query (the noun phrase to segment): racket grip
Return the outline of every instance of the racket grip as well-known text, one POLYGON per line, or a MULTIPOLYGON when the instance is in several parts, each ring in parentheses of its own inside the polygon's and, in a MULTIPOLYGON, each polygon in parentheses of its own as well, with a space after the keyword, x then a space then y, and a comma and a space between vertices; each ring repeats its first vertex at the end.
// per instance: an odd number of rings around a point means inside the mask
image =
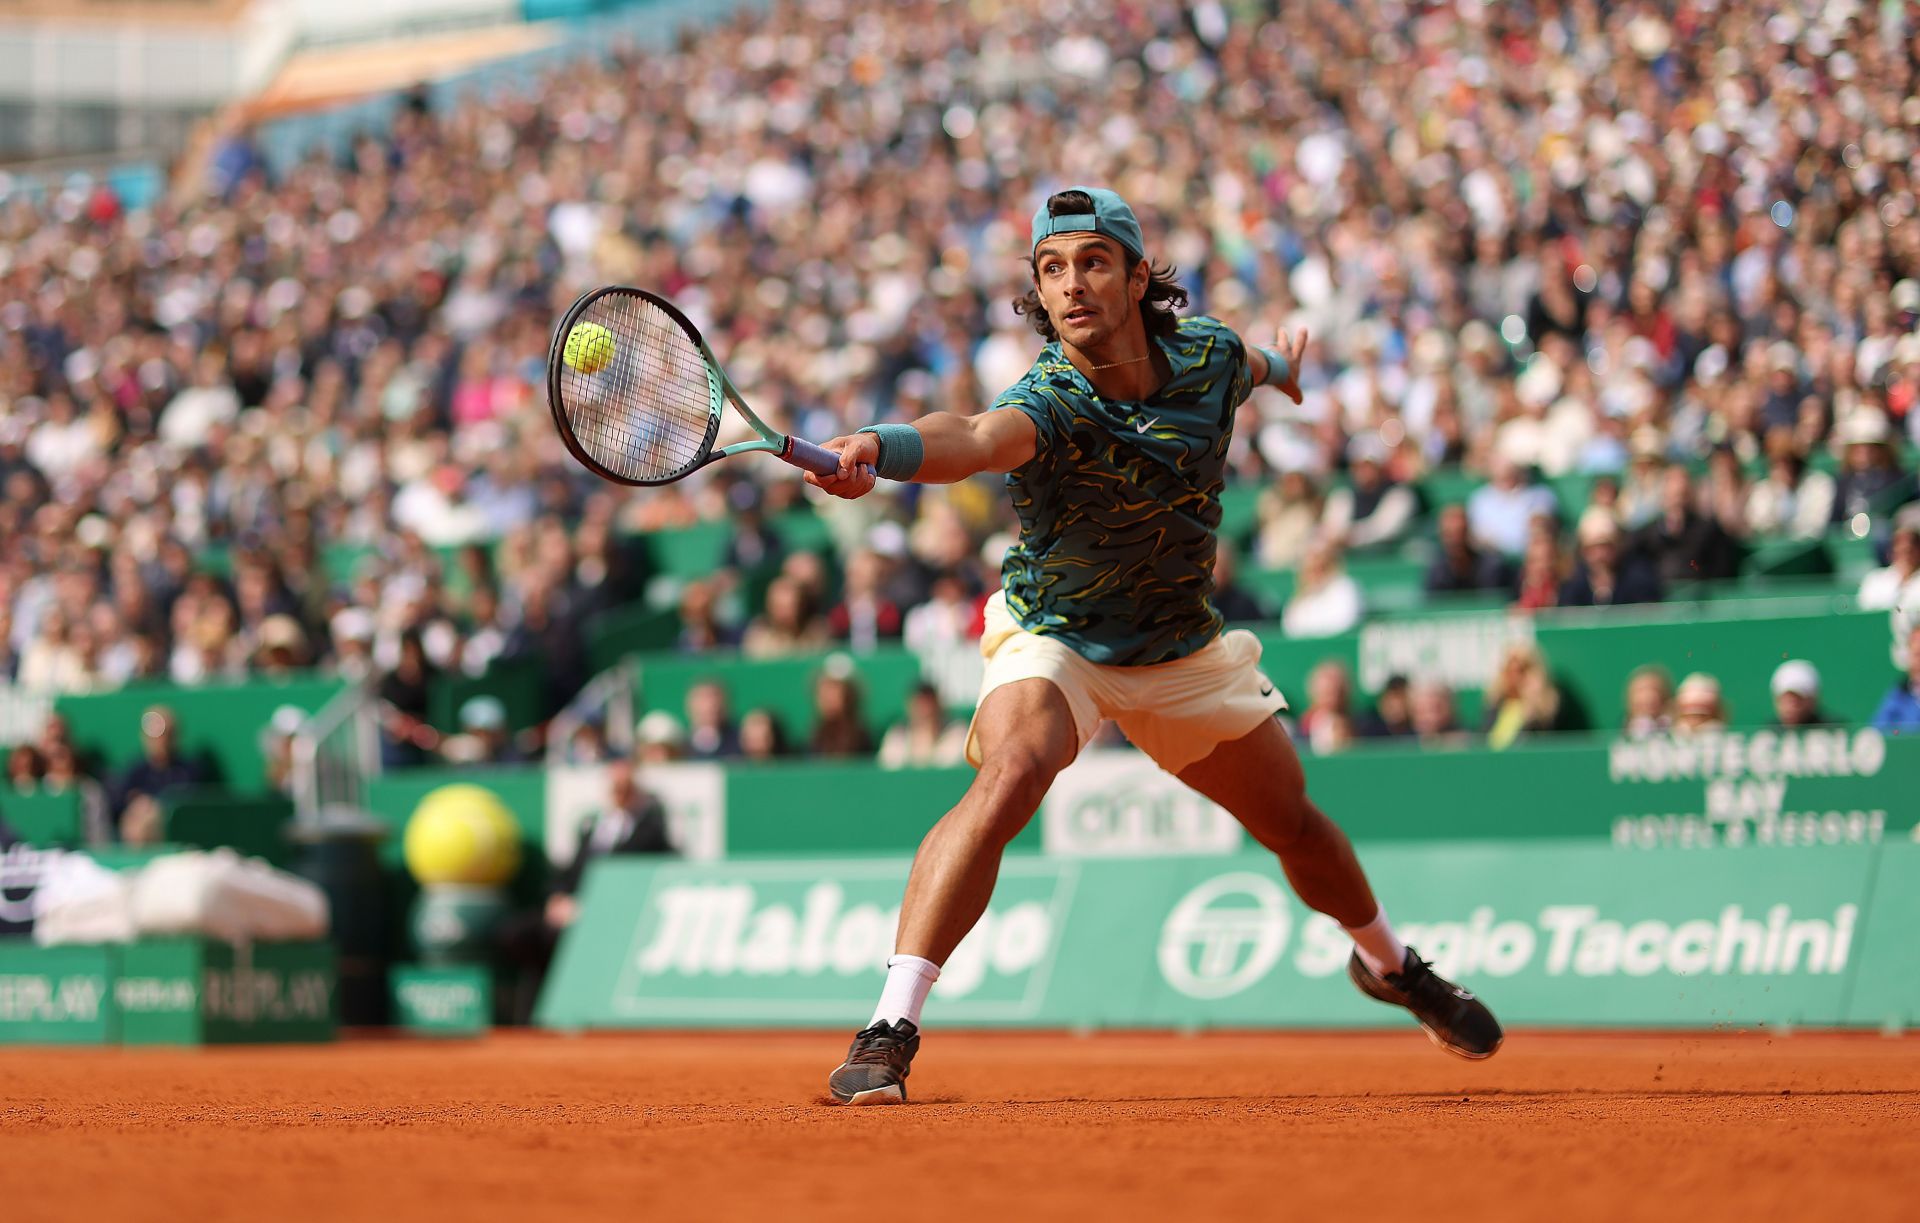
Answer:
POLYGON ((823 447, 800 438, 789 436, 780 454, 782 460, 822 477, 839 471, 840 461, 839 455, 823 447))

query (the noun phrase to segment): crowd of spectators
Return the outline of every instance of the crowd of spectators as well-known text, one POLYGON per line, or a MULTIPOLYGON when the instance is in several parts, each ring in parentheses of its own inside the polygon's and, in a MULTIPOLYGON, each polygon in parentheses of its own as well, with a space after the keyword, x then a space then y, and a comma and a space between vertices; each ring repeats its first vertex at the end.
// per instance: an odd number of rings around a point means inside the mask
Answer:
MULTIPOLYGON (((490 752, 492 709, 426 734, 428 683, 506 658, 539 657, 553 709, 586 679, 582 626, 645 588, 632 534, 725 518, 735 523, 724 572, 681 589, 681 648, 767 655, 899 639, 932 652, 970 635, 1013 520, 991 480, 824 506, 843 571, 781 548, 766 521, 803 495, 781 465, 740 462, 664 490, 621 490, 593 482, 564 457, 540 402, 550 324, 573 294, 597 282, 641 282, 674 297, 703 327, 745 393, 775 426, 822 438, 871 420, 980 409, 1026 369, 1040 341, 1007 304, 1027 283, 1025 218, 1048 189, 1105 182, 1127 195, 1198 309, 1262 338, 1280 324, 1311 328, 1299 408, 1262 389, 1242 410, 1229 468, 1261 488, 1253 559, 1301 570, 1283 622, 1299 634, 1343 631, 1366 613, 1341 554, 1433 541, 1432 591, 1504 591, 1518 608, 1626 604, 1736 572, 1750 547, 1856 526, 1889 555, 1874 594, 1900 617, 1917 555, 1887 537, 1892 508, 1916 495, 1911 456, 1920 439, 1920 231, 1913 170, 1920 143, 1920 31, 1907 7, 1837 0, 1409 5, 1393 0, 1276 4, 1147 0, 849 6, 838 0, 782 0, 661 53, 622 50, 438 111, 417 98, 338 159, 321 150, 274 179, 244 134, 221 152, 203 190, 131 212, 105 186, 0 198, 0 682, 71 693, 157 676, 183 684, 317 667, 378 683, 404 742, 462 733, 490 752), (1429 519, 1418 482, 1461 473, 1480 482, 1462 508, 1429 519), (1586 503, 1562 505, 1543 477, 1594 476, 1586 503), (762 601, 740 577, 775 565, 762 601)), ((1451 694, 1416 682, 1366 717, 1438 744, 1460 735, 1451 694)), ((1554 716, 1534 672, 1515 664, 1485 733, 1510 741, 1554 716)), ((815 751, 869 750, 854 688, 825 680, 815 751)), ((755 709, 721 738, 748 754, 780 750, 781 728, 755 709)), ((922 716, 894 743, 893 757, 950 754, 950 734, 922 716)))

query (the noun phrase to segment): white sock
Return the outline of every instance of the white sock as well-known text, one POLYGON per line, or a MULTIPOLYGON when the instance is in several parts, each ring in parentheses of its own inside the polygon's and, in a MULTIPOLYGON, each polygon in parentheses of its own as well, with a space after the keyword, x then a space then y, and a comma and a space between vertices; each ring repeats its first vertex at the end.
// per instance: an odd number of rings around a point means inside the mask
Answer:
POLYGON ((888 972, 879 1003, 870 1024, 885 1022, 892 1025, 903 1018, 919 1027, 922 1009, 930 991, 940 974, 940 967, 929 960, 917 956, 895 955, 888 959, 888 972))
POLYGON ((1371 921, 1364 926, 1343 928, 1352 939, 1363 962, 1378 975, 1397 974, 1404 968, 1407 949, 1392 929, 1382 905, 1371 921))

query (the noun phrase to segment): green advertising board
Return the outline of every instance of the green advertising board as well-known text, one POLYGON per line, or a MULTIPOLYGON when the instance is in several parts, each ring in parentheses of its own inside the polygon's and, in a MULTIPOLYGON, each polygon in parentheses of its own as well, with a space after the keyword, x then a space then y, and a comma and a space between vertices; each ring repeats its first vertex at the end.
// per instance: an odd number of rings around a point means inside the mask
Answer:
MULTIPOLYGON (((1920 1012, 1920 979, 1911 970, 1909 900, 1884 899, 1882 847, 1665 849, 1625 855, 1610 848, 1493 842, 1450 846, 1383 846, 1365 855, 1369 871, 1404 935, 1446 974, 1482 994, 1509 1025, 1715 1026, 1911 1022, 1920 1012), (1861 953, 1882 962, 1876 991, 1864 1006, 1854 999, 1861 953), (1909 969, 1887 971, 1905 953, 1909 969)), ((1406 1023, 1405 1016, 1361 997, 1344 977, 1350 943, 1332 920, 1302 908, 1265 854, 1159 859, 1008 859, 987 915, 947 962, 926 1013, 929 1024, 1066 1027, 1379 1026, 1406 1023)), ((676 1026, 857 1026, 879 992, 908 865, 902 858, 655 864, 614 859, 589 872, 581 918, 565 938, 538 1012, 538 1022, 556 1028, 676 1026)), ((1900 846, 1902 878, 1912 883, 1912 861, 1900 846)))
MULTIPOLYGON (((1376 746, 1305 760, 1309 793, 1361 843, 1524 839, 1610 845, 1622 850, 1723 845, 1816 847, 1871 844, 1913 837, 1920 814, 1920 736, 1888 736, 1871 729, 1822 728, 1799 731, 1732 731, 1684 740, 1558 736, 1525 742, 1507 751, 1376 746)), ((683 854, 695 858, 894 855, 911 853, 927 829, 962 797, 975 775, 967 766, 889 771, 865 762, 808 761, 756 766, 685 763, 650 768, 641 777, 668 805, 683 854)), ((1088 752, 1054 782, 1036 819, 1013 840, 1011 851, 1079 857, 1230 853, 1248 844, 1237 825, 1137 752, 1088 752)), ((382 850, 390 863, 399 860, 400 830, 419 800, 442 785, 462 781, 486 785, 507 802, 532 844, 543 843, 556 863, 572 854, 581 816, 605 800, 605 771, 595 766, 404 770, 368 784, 369 808, 396 831, 382 850)))
POLYGON ((334 948, 325 942, 277 942, 235 947, 223 942, 186 938, 143 940, 131 944, 41 947, 24 938, 0 940, 0 1044, 172 1044, 305 1043, 331 1040, 336 1029, 334 948))
POLYGON ((109 1044, 118 1036, 118 1015, 111 996, 116 962, 113 949, 100 947, 39 948, 26 938, 0 939, 0 1044, 109 1044))
POLYGON ((121 1019, 121 1041, 126 1044, 312 1043, 332 1040, 336 1027, 334 948, 326 942, 282 942, 235 946, 212 940, 180 938, 144 940, 120 948, 114 992, 121 1019))
POLYGON ((394 1012, 398 1024, 405 1030, 435 1036, 466 1036, 482 1034, 490 1028, 492 1015, 492 984, 490 972, 483 966, 413 966, 396 967, 391 974, 394 1012))

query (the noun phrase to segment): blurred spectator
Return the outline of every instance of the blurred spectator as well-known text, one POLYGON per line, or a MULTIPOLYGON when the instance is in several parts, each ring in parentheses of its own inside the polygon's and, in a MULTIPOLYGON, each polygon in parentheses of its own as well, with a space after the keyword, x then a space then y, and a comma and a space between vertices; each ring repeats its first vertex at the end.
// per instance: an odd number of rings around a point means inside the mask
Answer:
POLYGON ((696 580, 687 583, 682 589, 679 608, 681 625, 676 644, 681 653, 698 654, 730 648, 739 644, 739 635, 720 621, 717 592, 712 582, 696 580))
POLYGON ((936 687, 923 682, 915 686, 909 697, 904 720, 889 729, 883 737, 878 754, 879 767, 893 769, 954 766, 964 762, 968 724, 947 718, 936 687))
POLYGON ((454 764, 490 765, 516 763, 525 759, 513 741, 506 707, 498 697, 482 694, 467 699, 458 710, 459 732, 444 739, 439 749, 443 757, 454 764))
POLYGON ((1610 516, 1589 511, 1579 524, 1580 561, 1573 574, 1562 584, 1557 605, 1565 607, 1607 606, 1658 601, 1661 596, 1657 581, 1647 567, 1631 556, 1623 557, 1619 530, 1610 516))
POLYGON ((687 733, 676 716, 666 710, 654 710, 641 717, 635 730, 635 750, 637 762, 643 765, 658 765, 674 763, 687 757, 687 733))
POLYGON ((939 654, 967 644, 972 640, 975 615, 975 602, 969 595, 965 577, 958 571, 945 571, 934 578, 928 600, 905 614, 902 636, 905 645, 922 657, 939 654))
MULTIPOLYGON (((1702 513, 1697 506, 1692 476, 1683 466, 1669 466, 1663 478, 1663 500, 1660 514, 1636 533, 1631 548, 1646 557, 1662 583, 1732 578, 1738 565, 1735 543, 1712 516, 1702 513)), ((1616 599, 1615 602, 1639 602, 1651 599, 1616 599)))
POLYGON ((1269 618, 1254 595, 1238 584, 1238 558, 1233 546, 1223 539, 1218 542, 1214 570, 1214 589, 1209 600, 1228 624, 1262 621, 1269 618))
POLYGON ((789 754, 788 735, 774 711, 762 708, 748 710, 742 717, 740 727, 741 758, 749 762, 762 763, 778 760, 789 754))
POLYGON ((873 745, 861 713, 861 691, 855 681, 855 672, 850 660, 837 655, 830 658, 815 680, 813 694, 814 725, 810 746, 812 754, 819 757, 857 757, 872 754, 873 745))
POLYGON ((901 636, 902 620, 899 608, 884 595, 885 575, 884 561, 876 552, 862 548, 846 558, 842 599, 829 613, 827 624, 832 636, 858 653, 869 652, 882 642, 901 636))
POLYGON ((1552 516, 1557 510, 1557 501, 1551 489, 1527 483, 1522 469, 1509 458, 1497 457, 1493 462, 1491 482, 1475 491, 1466 505, 1473 538, 1481 545, 1508 556, 1520 556, 1524 552, 1534 518, 1552 516))
POLYGON ((142 757, 118 776, 110 788, 110 809, 118 839, 131 845, 153 844, 162 839, 163 800, 183 790, 211 782, 213 772, 201 761, 184 757, 177 748, 177 721, 172 710, 156 704, 143 712, 140 723, 142 757))
POLYGON ((1629 678, 1625 694, 1626 716, 1623 731, 1628 739, 1644 739, 1666 735, 1673 727, 1673 685, 1671 677, 1665 668, 1650 664, 1636 669, 1629 678))
POLYGON ((1810 468, 1790 429, 1772 430, 1767 437, 1768 461, 1767 476, 1753 485, 1747 504, 1747 526, 1753 534, 1808 540, 1820 538, 1830 526, 1836 492, 1833 479, 1825 473, 1810 468))
POLYGON ((1819 706, 1820 680, 1818 671, 1810 662, 1795 659, 1784 662, 1774 671, 1770 684, 1775 714, 1775 727, 1781 729, 1793 729, 1833 724, 1819 706))
POLYGON ((1377 434, 1369 432, 1355 437, 1346 447, 1352 486, 1335 489, 1327 498, 1321 529, 1350 549, 1374 547, 1396 542, 1407 533, 1419 508, 1414 492, 1388 478, 1386 465, 1391 453, 1387 445, 1377 434))
POLYGON ((1920 626, 1910 632, 1907 644, 1908 666, 1904 681, 1893 688, 1885 698, 1872 719, 1872 726, 1882 731, 1893 733, 1920 733, 1920 626))
POLYGON ((1323 504, 1308 474, 1297 470, 1283 472, 1277 482, 1262 489, 1257 502, 1257 553, 1261 566, 1270 569, 1289 568, 1301 563, 1319 528, 1323 504))
POLYGON ((1498 553, 1477 547, 1472 540, 1466 509, 1460 505, 1448 505, 1441 510, 1438 520, 1438 537, 1440 553, 1429 568, 1425 580, 1425 589, 1430 593, 1448 593, 1511 590, 1514 584, 1513 567, 1498 553))
POLYGON ((581 822, 571 857, 554 871, 548 896, 540 912, 504 922, 494 937, 502 960, 522 974, 516 985, 510 1018, 519 1023, 530 1022, 533 1003, 562 933, 578 919, 578 891, 588 867, 603 858, 630 855, 664 855, 676 853, 664 804, 639 783, 633 763, 616 759, 607 766, 607 800, 602 808, 581 822))
POLYGON ((1842 423, 1837 436, 1844 449, 1843 465, 1837 486, 1833 512, 1834 522, 1846 522, 1858 515, 1884 514, 1920 496, 1913 475, 1900 469, 1894 453, 1894 437, 1885 413, 1874 407, 1856 408, 1842 423))
POLYGON ((1665 474, 1667 470, 1666 439, 1659 429, 1650 425, 1644 425, 1634 431, 1630 439, 1630 461, 1625 484, 1620 490, 1615 516, 1624 529, 1632 531, 1651 523, 1660 514, 1665 498, 1665 474))
POLYGON ((1857 603, 1861 610, 1883 610, 1895 607, 1901 596, 1920 576, 1920 509, 1903 512, 1895 524, 1889 542, 1889 564, 1864 575, 1857 593, 1857 603))
POLYGON ((1416 734, 1412 719, 1410 683, 1404 675, 1395 675, 1389 678, 1376 699, 1375 708, 1360 718, 1356 728, 1361 737, 1368 739, 1385 739, 1410 737, 1416 734))
POLYGON ((728 492, 731 532, 722 560, 724 568, 740 573, 749 573, 775 565, 784 557, 785 547, 780 537, 765 521, 762 514, 762 495, 757 485, 741 479, 731 485, 728 492))
POLYGON ((393 766, 419 762, 418 752, 437 749, 440 738, 428 722, 430 688, 437 673, 427 658, 423 642, 418 632, 408 631, 400 637, 398 658, 393 668, 379 682, 377 693, 383 705, 384 725, 388 740, 386 765, 393 766))
POLYGON ((1507 647, 1499 670, 1484 696, 1484 727, 1489 746, 1495 750, 1503 750, 1524 736, 1559 730, 1561 696, 1537 647, 1528 642, 1516 642, 1507 647))
POLYGON ((1725 729, 1729 720, 1719 681, 1710 675, 1695 671, 1682 680, 1675 694, 1673 733, 1684 736, 1725 729))
POLYGON ((1736 553, 1738 543, 1750 534, 1748 504, 1753 490, 1746 478, 1739 457, 1731 448, 1723 446, 1715 449, 1710 456, 1707 483, 1700 496, 1700 511, 1703 517, 1714 522, 1729 544, 1729 553, 1736 553))
POLYGON ((1341 567, 1338 543, 1322 539, 1310 547, 1300 567, 1295 589, 1282 614, 1282 626, 1288 637, 1301 638, 1333 636, 1350 630, 1359 623, 1364 607, 1363 596, 1358 585, 1341 567))
POLYGON ((704 680, 693 685, 686 696, 687 732, 687 758, 694 760, 724 760, 740 755, 740 735, 732 720, 728 691, 719 680, 704 680))
POLYGON ((37 789, 45 768, 44 761, 36 748, 29 743, 16 743, 8 754, 7 769, 7 778, 10 788, 23 793, 30 793, 37 789))
POLYGON ((771 658, 817 651, 826 647, 831 640, 827 627, 814 610, 813 597, 798 578, 783 575, 774 579, 767 588, 764 613, 749 624, 741 642, 742 653, 753 658, 771 658))
POLYGON ((294 786, 294 769, 293 739, 307 720, 307 713, 295 705, 282 705, 275 710, 260 734, 260 747, 264 763, 267 784, 273 792, 284 795, 292 795, 294 786))
POLYGON ((1454 693, 1445 683, 1435 680, 1420 680, 1413 683, 1409 696, 1411 725, 1421 747, 1426 749, 1463 747, 1468 743, 1466 732, 1459 726, 1454 693))
POLYGON ((1527 611, 1558 606, 1567 577, 1566 566, 1558 540, 1549 532, 1541 532, 1529 540, 1520 571, 1514 607, 1518 610, 1527 611))
POLYGON ((1354 734, 1352 703, 1352 677, 1346 666, 1337 660, 1327 660, 1315 665, 1308 674, 1308 707, 1298 716, 1299 733, 1315 755, 1329 754, 1350 745, 1354 734))

